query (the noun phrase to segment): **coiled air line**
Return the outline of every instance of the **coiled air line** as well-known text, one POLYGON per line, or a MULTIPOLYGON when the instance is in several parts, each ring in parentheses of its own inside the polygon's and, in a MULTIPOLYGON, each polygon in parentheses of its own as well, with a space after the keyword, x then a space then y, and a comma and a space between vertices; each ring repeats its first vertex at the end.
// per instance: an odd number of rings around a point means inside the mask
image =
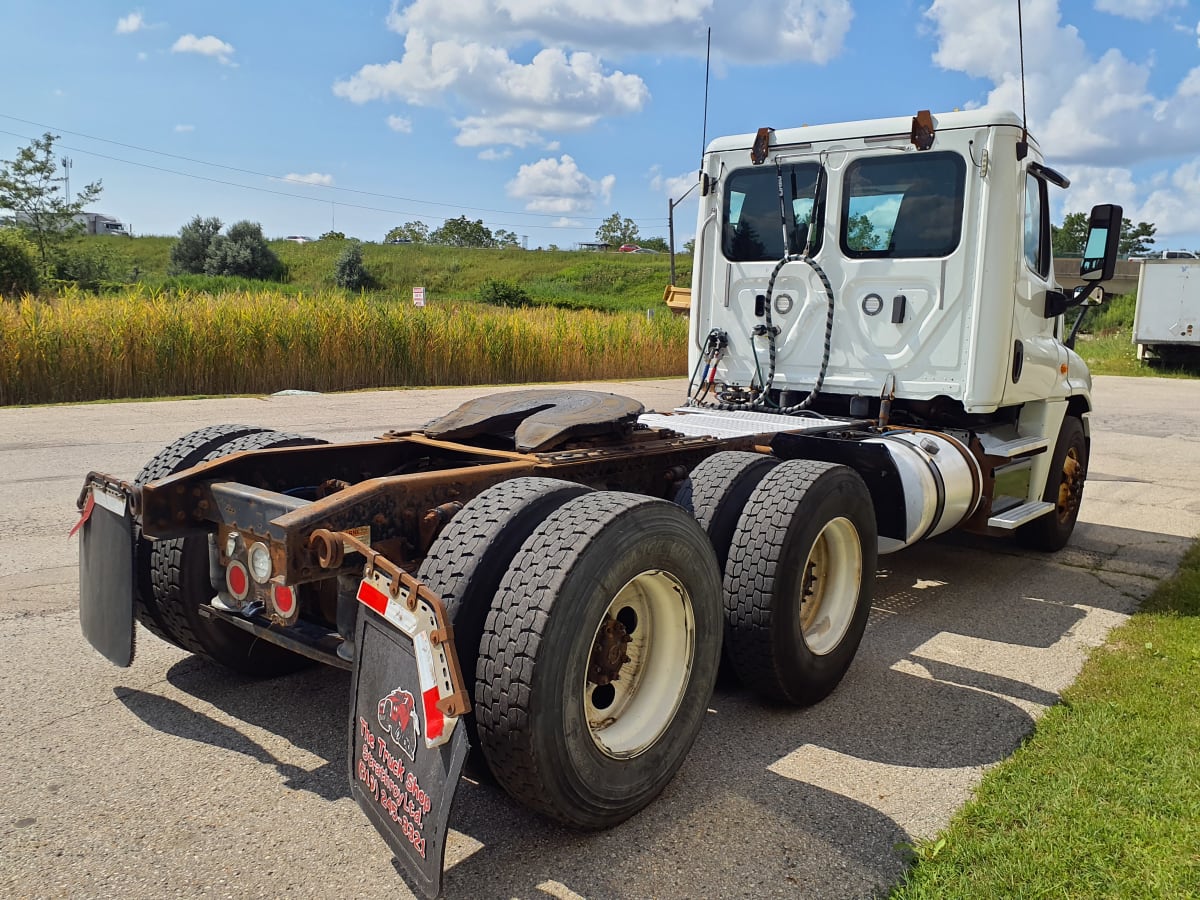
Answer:
MULTIPOLYGON (((818 224, 815 220, 809 227, 804 250, 799 254, 787 254, 788 234, 782 168, 778 158, 776 162, 778 195, 785 256, 777 262, 770 275, 764 300, 764 323, 756 325, 750 334, 750 343, 761 388, 756 396, 752 387, 747 390, 752 393, 748 399, 724 400, 730 391, 717 392, 722 402, 712 403, 703 400, 715 378, 716 364, 728 344, 728 336, 718 328, 710 332, 689 385, 687 405, 718 409, 723 411, 744 410, 768 411, 783 414, 794 414, 807 411, 815 401, 823 385, 829 363, 835 304, 833 289, 825 272, 810 255, 812 232, 818 224), (775 283, 782 268, 791 262, 804 262, 815 272, 822 282, 827 298, 827 311, 822 361, 813 387, 802 402, 785 407, 773 405, 769 396, 776 370, 777 358, 777 336, 781 330, 772 322, 772 301, 775 283), (754 339, 765 335, 768 343, 768 372, 766 378, 762 377, 757 348, 754 339), (692 384, 702 361, 705 367, 697 396, 692 396, 692 384)), ((813 199, 821 197, 826 176, 824 166, 819 169, 813 199)))

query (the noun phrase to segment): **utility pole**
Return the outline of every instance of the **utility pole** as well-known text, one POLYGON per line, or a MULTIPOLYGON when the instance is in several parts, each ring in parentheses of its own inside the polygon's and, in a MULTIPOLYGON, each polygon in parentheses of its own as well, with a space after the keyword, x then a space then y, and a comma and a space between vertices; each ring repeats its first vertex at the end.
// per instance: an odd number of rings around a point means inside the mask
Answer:
POLYGON ((61 158, 61 163, 64 170, 64 178, 66 201, 69 205, 71 199, 69 181, 69 172, 73 165, 73 161, 68 157, 65 156, 61 158))

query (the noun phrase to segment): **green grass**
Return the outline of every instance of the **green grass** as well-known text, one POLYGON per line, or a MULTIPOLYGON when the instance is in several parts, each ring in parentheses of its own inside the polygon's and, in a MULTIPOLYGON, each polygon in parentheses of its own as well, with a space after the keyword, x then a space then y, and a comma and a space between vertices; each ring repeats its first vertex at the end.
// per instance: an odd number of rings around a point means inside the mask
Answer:
POLYGON ((1185 557, 1176 576, 1162 583, 1128 622, 1111 633, 1108 644, 1095 651, 1060 704, 1047 711, 1021 749, 986 776, 975 795, 940 837, 914 847, 915 864, 891 900, 958 897, 1133 898, 1200 898, 1200 542, 1185 557))
MULTIPOLYGON (((363 244, 364 264, 379 286, 377 294, 394 299, 411 301, 411 288, 424 286, 431 303, 468 300, 476 297, 481 286, 491 280, 510 282, 526 290, 534 305, 607 311, 666 310, 661 296, 669 280, 669 257, 665 254, 629 254, 582 252, 463 249, 418 244, 387 245, 363 244)), ((139 279, 147 288, 170 291, 182 286, 195 290, 245 290, 254 282, 233 284, 200 276, 171 277, 167 274, 173 237, 107 238, 80 239, 109 242, 127 258, 131 275, 136 266, 139 279)), ((333 267, 346 244, 335 239, 300 244, 274 240, 270 246, 287 268, 282 291, 311 293, 334 290, 333 267)), ((677 256, 677 283, 684 286, 690 283, 691 256, 677 256)))
MULTIPOLYGON (((1075 348, 1087 364, 1093 375, 1152 376, 1187 378, 1200 377, 1200 354, 1184 352, 1174 359, 1162 361, 1144 362, 1138 360, 1132 337, 1137 294, 1114 296, 1101 307, 1089 311, 1075 348)), ((1073 313, 1068 318, 1068 328, 1073 319, 1073 313)))

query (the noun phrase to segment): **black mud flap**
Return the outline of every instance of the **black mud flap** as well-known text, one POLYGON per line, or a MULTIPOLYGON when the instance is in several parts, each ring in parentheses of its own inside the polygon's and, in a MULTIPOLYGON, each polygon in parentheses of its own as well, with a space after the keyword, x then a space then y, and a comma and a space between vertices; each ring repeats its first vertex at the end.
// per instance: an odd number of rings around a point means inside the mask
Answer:
POLYGON ((91 645, 111 662, 122 667, 130 667, 134 654, 134 555, 133 522, 127 498, 122 493, 94 483, 87 492, 80 522, 79 583, 80 620, 82 632, 91 645))
POLYGON ((464 727, 459 723, 446 743, 430 749, 425 740, 431 724, 422 692, 414 641, 367 607, 360 607, 356 638, 349 766, 352 795, 385 840, 402 866, 415 893, 428 899, 440 895, 449 815, 469 746, 464 727))

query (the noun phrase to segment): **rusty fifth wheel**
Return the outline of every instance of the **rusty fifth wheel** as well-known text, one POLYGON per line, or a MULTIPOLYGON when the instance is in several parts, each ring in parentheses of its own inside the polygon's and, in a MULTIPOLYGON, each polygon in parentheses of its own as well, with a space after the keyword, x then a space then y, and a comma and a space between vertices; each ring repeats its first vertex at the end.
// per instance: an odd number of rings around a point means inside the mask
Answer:
POLYGON ((803 706, 824 699, 839 683, 857 650, 869 613, 875 571, 877 538, 873 502, 863 479, 849 467, 823 462, 796 460, 781 463, 763 478, 751 497, 734 535, 725 572, 724 589, 727 623, 727 652, 742 683, 771 699, 803 706))
POLYGON ((577 827, 600 828, 615 825, 637 812, 657 795, 683 763, 701 724, 719 664, 721 632, 720 581, 712 546, 698 524, 680 507, 662 500, 618 492, 594 492, 571 499, 538 526, 515 557, 492 604, 479 650, 476 717, 481 745, 494 776, 511 795, 537 811, 577 827))

